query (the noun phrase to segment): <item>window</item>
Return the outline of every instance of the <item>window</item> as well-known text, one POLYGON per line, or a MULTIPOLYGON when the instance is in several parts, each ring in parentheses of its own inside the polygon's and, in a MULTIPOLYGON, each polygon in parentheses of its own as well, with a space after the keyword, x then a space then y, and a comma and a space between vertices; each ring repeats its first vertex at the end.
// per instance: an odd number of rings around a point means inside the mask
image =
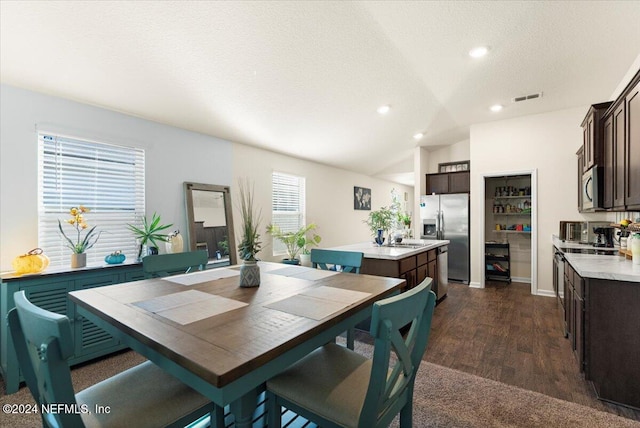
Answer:
MULTIPOLYGON (((294 232, 304 226, 305 222, 305 178, 277 172, 273 172, 272 177, 272 224, 279 226, 282 231, 287 232, 289 231, 294 232)), ((283 243, 278 240, 273 240, 273 255, 280 255, 286 253, 286 248, 283 243)))
POLYGON ((69 266, 71 253, 58 229, 58 219, 67 235, 73 240, 74 229, 64 222, 70 218, 69 209, 83 205, 92 211, 84 216, 90 228, 97 225, 96 231, 101 232, 98 242, 87 252, 87 264, 103 264, 105 256, 116 250, 121 250, 129 260, 134 260, 137 255, 135 239, 126 225, 139 223, 144 213, 145 199, 144 184, 144 150, 93 142, 41 132, 38 136, 38 156, 39 166, 38 189, 38 245, 50 259, 50 266, 69 266))

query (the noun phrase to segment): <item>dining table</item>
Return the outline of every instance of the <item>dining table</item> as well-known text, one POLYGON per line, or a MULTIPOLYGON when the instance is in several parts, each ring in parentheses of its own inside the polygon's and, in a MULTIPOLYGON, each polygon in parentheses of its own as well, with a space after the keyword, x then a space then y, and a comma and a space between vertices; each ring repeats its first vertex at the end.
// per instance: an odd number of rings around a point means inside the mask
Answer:
POLYGON ((239 286, 240 269, 239 265, 159 278, 155 278, 70 292, 70 299, 76 303, 79 316, 88 319, 126 345, 173 375, 221 407, 228 405, 238 427, 250 427, 258 396, 264 388, 265 382, 318 347, 333 340, 343 332, 370 317, 373 302, 398 293, 406 285, 403 279, 322 270, 306 267, 259 261, 261 285, 247 288, 239 286))

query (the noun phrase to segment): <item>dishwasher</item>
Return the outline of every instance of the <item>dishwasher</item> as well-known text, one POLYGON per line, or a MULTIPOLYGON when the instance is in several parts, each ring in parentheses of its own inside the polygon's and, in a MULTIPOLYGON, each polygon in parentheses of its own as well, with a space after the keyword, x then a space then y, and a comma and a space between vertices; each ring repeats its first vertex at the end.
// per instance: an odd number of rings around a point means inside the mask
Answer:
POLYGON ((438 247, 437 252, 438 278, 436 290, 437 299, 438 301, 445 297, 447 293, 448 289, 448 246, 446 245, 438 247))

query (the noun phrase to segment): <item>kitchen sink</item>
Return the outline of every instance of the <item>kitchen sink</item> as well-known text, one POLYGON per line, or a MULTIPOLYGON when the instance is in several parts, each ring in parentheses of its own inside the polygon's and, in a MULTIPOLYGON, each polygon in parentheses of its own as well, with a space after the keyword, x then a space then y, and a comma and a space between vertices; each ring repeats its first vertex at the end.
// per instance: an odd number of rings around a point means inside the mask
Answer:
POLYGON ((417 249, 426 246, 426 244, 412 243, 403 243, 401 242, 399 243, 388 244, 384 246, 393 248, 394 247, 400 248, 417 249))

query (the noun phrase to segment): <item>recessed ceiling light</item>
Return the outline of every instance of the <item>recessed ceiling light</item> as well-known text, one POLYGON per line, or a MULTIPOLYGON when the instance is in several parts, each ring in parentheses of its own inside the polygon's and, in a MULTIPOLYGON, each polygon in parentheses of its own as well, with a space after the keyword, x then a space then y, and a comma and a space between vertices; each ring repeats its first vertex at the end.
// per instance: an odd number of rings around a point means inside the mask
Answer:
POLYGON ((383 105, 379 107, 378 107, 377 111, 378 113, 383 115, 388 113, 390 110, 390 106, 388 105, 383 105))
POLYGON ((418 133, 413 136, 414 139, 419 140, 423 138, 424 134, 421 132, 418 133))
POLYGON ((492 106, 491 105, 490 110, 493 112, 498 112, 502 110, 503 108, 503 106, 499 104, 497 104, 492 106))
POLYGON ((489 48, 485 46, 481 46, 475 48, 470 51, 469 50, 469 55, 474 58, 479 58, 484 56, 488 53, 489 49, 489 48))

